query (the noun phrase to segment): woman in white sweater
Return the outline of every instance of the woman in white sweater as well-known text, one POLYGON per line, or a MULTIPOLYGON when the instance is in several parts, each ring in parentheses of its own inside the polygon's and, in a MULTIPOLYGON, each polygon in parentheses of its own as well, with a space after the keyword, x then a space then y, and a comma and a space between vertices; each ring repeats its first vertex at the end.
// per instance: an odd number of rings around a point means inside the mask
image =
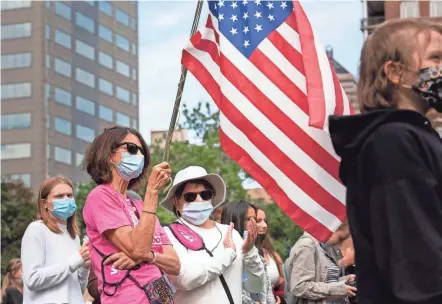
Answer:
POLYGON ((80 247, 79 232, 76 222, 76 206, 74 198, 72 182, 68 178, 61 176, 46 179, 41 185, 38 198, 37 215, 38 220, 31 223, 26 230, 22 240, 21 257, 23 268, 24 294, 23 303, 41 304, 46 303, 52 303, 56 304, 67 303, 72 304, 83 303, 82 290, 86 287, 90 264, 88 247, 84 244, 80 247))

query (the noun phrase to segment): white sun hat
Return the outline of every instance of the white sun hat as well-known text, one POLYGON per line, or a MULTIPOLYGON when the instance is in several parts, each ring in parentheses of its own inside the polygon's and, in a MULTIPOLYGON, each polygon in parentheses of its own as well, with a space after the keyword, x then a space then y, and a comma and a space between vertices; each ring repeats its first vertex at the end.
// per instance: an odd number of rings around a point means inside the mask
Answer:
POLYGON ((186 182, 193 180, 204 180, 211 184, 214 189, 215 193, 214 197, 212 199, 212 204, 214 209, 224 202, 226 194, 226 186, 224 180, 217 174, 208 174, 206 170, 199 166, 189 166, 176 174, 173 184, 166 197, 160 204, 160 206, 173 213, 173 200, 175 196, 175 193, 179 186, 186 182))

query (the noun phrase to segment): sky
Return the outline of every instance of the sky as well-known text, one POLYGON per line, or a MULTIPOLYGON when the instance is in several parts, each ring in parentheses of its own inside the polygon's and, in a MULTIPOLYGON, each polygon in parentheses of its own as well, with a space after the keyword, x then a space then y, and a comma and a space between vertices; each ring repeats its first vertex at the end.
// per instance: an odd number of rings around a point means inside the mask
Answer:
MULTIPOLYGON (((140 130, 146 140, 150 141, 150 130, 168 130, 180 74, 181 62, 181 53, 189 38, 192 23, 195 9, 196 1, 162 1, 147 1, 139 2, 139 63, 140 115, 139 120, 140 130)), ((325 46, 329 45, 333 48, 334 58, 355 76, 357 72, 358 61, 363 40, 363 35, 360 29, 360 21, 362 17, 362 3, 358 0, 337 1, 323 0, 301 0, 304 9, 320 42, 325 46)), ((182 102, 191 107, 201 101, 203 102, 210 101, 215 106, 211 99, 204 89, 192 75, 188 73, 183 95, 182 102)), ((200 20, 200 27, 206 22, 208 11, 207 4, 205 2, 200 20)))

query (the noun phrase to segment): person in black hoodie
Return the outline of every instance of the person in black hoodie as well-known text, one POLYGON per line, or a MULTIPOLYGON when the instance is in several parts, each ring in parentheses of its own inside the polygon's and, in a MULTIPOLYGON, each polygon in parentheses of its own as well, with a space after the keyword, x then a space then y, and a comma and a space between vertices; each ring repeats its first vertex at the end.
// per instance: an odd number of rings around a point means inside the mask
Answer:
POLYGON ((347 211, 356 253, 356 267, 359 304, 392 304, 401 303, 442 304, 442 140, 425 116, 430 107, 442 112, 442 25, 419 19, 400 19, 384 23, 365 41, 361 56, 359 76, 358 96, 362 114, 344 117, 330 117, 329 128, 335 150, 341 158, 340 177, 347 188, 347 211))

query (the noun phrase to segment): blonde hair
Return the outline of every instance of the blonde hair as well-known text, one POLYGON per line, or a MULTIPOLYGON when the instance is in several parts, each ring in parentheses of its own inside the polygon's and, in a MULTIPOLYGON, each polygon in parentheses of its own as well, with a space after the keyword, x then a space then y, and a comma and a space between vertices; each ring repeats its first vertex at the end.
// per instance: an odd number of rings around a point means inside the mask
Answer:
MULTIPOLYGON (((48 178, 42 183, 39 190, 37 208, 37 219, 42 220, 45 225, 54 233, 61 234, 62 232, 57 223, 57 219, 50 213, 44 203, 47 199, 52 190, 59 184, 65 184, 69 186, 74 190, 71 180, 64 176, 57 176, 48 178)), ((79 234, 79 230, 76 221, 76 213, 67 219, 67 229, 70 235, 74 239, 79 234)))
POLYGON ((21 281, 15 277, 16 273, 18 272, 22 265, 21 260, 18 258, 14 258, 9 261, 7 266, 6 271, 3 282, 2 283, 2 287, 1 292, 3 297, 4 296, 7 288, 16 288, 20 290, 22 290, 22 288, 21 281))
POLYGON ((432 21, 421 19, 409 19, 405 18, 388 21, 379 26, 365 41, 361 53, 359 72, 359 81, 357 93, 360 106, 361 112, 365 112, 376 109, 389 108, 395 108, 397 105, 397 86, 390 81, 384 71, 385 64, 389 61, 397 63, 404 67, 412 67, 414 64, 413 55, 416 50, 418 44, 417 35, 423 33, 427 35, 427 40, 430 41, 430 35, 433 30, 442 34, 442 25, 432 21))

